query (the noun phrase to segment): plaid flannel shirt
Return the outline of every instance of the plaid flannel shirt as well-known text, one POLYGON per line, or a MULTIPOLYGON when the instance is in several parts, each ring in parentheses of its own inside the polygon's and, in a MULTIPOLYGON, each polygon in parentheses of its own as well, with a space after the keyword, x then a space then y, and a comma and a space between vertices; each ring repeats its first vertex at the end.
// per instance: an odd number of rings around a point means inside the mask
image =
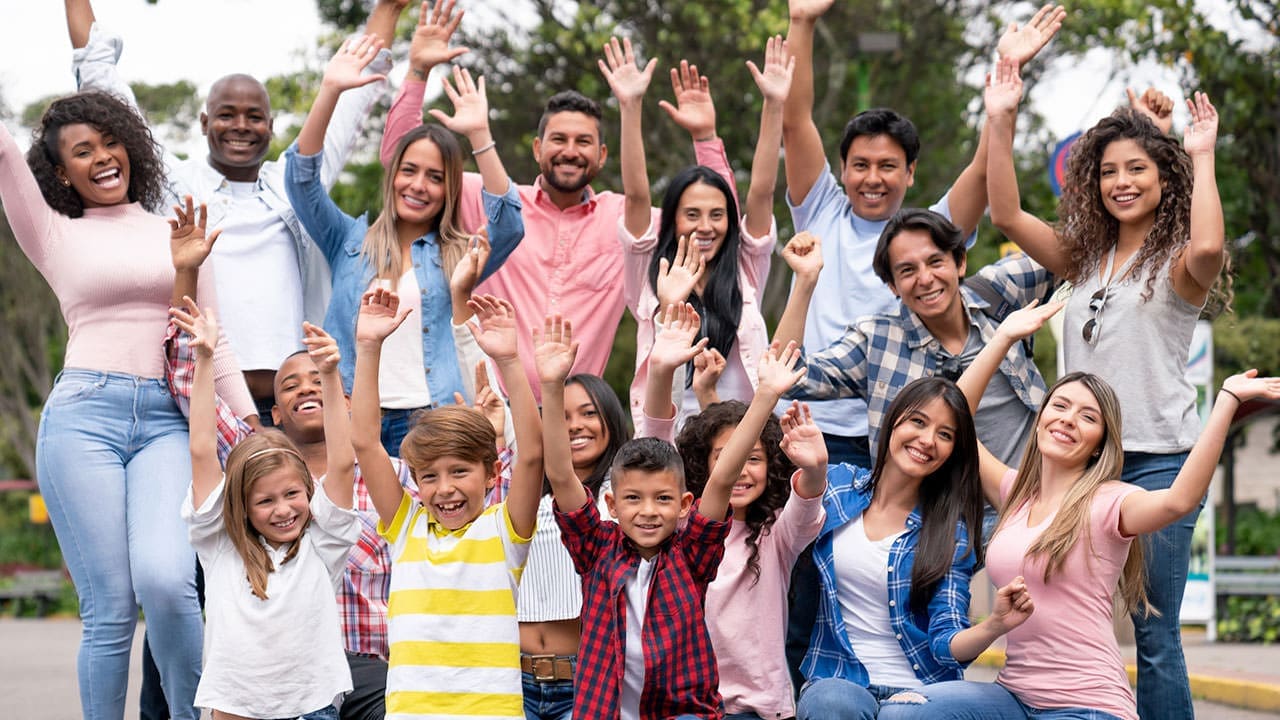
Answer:
MULTIPOLYGON (((705 624, 704 607, 707 585, 715 578, 731 523, 710 520, 694 510, 684 528, 678 529, 656 554, 643 632, 644 682, 639 708, 641 720, 662 720, 685 713, 708 720, 723 717, 716 657, 705 624)), ((556 519, 565 545, 583 582, 582 635, 578 657, 573 714, 574 718, 618 718, 624 671, 626 617, 625 581, 638 567, 640 557, 615 523, 603 521, 592 497, 581 507, 566 513, 556 508, 556 519)))
MULTIPOLYGON (((195 364, 195 356, 190 344, 190 335, 183 332, 171 321, 168 326, 164 341, 165 377, 170 392, 182 413, 189 418, 191 395, 195 364)), ((252 433, 252 428, 237 416, 223 400, 215 395, 216 413, 217 451, 220 463, 225 465, 227 455, 238 442, 252 433)))
MULTIPOLYGON (((840 341, 804 359, 808 374, 783 397, 801 399, 863 398, 867 402, 870 448, 877 447, 879 431, 889 406, 901 389, 915 379, 936 375, 941 346, 915 314, 899 301, 898 313, 866 316, 854 322, 840 341)), ((984 342, 992 340, 1000 322, 1010 313, 1037 298, 1043 298, 1055 284, 1050 273, 1020 252, 981 269, 977 275, 989 282, 1002 301, 999 307, 994 307, 963 283, 959 289, 971 326, 977 328, 984 342)), ((1037 411, 1048 390, 1026 346, 1019 342, 1013 346, 1001 362, 999 370, 1009 381, 1015 393, 1031 412, 1037 411)))
MULTIPOLYGON (((908 515, 905 532, 890 547, 887 571, 890 623, 905 656, 922 684, 963 679, 964 663, 957 661, 951 653, 950 644, 956 634, 969 626, 969 584, 975 563, 964 522, 957 522, 955 552, 950 569, 942 579, 924 614, 910 611, 909 599, 914 556, 921 529, 921 516, 917 508, 908 515)), ((823 500, 826 520, 814 547, 813 556, 822 578, 821 597, 816 621, 801 669, 807 679, 841 678, 865 687, 870 681, 867 670, 856 656, 847 635, 838 595, 832 536, 836 530, 860 516, 869 505, 872 497, 871 472, 863 468, 842 464, 828 467, 828 484, 823 500)))

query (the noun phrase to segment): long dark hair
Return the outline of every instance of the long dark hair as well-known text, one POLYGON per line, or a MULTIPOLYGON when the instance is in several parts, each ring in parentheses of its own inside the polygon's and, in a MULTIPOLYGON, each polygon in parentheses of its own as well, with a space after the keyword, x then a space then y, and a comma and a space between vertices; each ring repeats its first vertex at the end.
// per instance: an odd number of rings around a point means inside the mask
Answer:
POLYGON ((910 607, 913 612, 925 615, 930 600, 955 560, 956 544, 955 530, 957 522, 963 522, 968 535, 968 547, 962 558, 972 554, 979 565, 984 560, 981 531, 984 506, 978 468, 978 455, 976 431, 965 397, 953 382, 939 377, 916 379, 900 391, 889 407, 879 435, 872 486, 879 481, 884 467, 892 435, 911 413, 936 398, 941 398, 955 415, 955 436, 951 455, 941 466, 922 481, 919 490, 921 521, 920 539, 914 557, 911 580, 910 607))
MULTIPOLYGON (((616 394, 604 379, 598 376, 584 373, 569 376, 565 381, 566 387, 575 384, 583 388, 596 410, 608 437, 605 449, 596 462, 595 468, 584 483, 591 497, 596 498, 604 481, 609 477, 611 466, 618 450, 622 445, 632 438, 629 415, 624 409, 616 394)), ((552 493, 549 482, 544 478, 543 495, 552 493)))
POLYGON ((55 169, 64 163, 60 153, 59 142, 62 127, 85 123, 105 135, 110 135, 124 146, 129 160, 128 201, 138 203, 152 213, 163 210, 166 180, 161 151, 146 122, 132 107, 111 94, 99 91, 86 91, 54 100, 44 113, 32 136, 32 143, 25 157, 48 205, 57 212, 71 218, 81 218, 85 210, 83 200, 77 191, 61 182, 55 169))
MULTIPOLYGON (((665 259, 672 263, 677 251, 678 239, 675 229, 681 197, 689 186, 699 183, 713 187, 724 195, 728 225, 720 251, 706 263, 708 278, 701 296, 694 292, 688 299, 702 318, 700 335, 709 338, 709 345, 727 358, 735 342, 743 304, 742 292, 738 280, 738 251, 740 243, 740 228, 739 211, 729 184, 715 171, 705 166, 691 166, 681 171, 671 182, 664 196, 657 245, 648 270, 649 285, 655 293, 660 260, 665 259)), ((687 386, 691 383, 693 372, 687 372, 685 380, 687 386)))
MULTIPOLYGON (((783 433, 778 419, 771 413, 759 437, 766 457, 767 471, 764 492, 747 507, 745 520, 748 530, 746 541, 748 549, 747 568, 755 576, 754 585, 760 577, 758 540, 761 536, 767 535, 790 494, 790 480, 795 468, 780 448, 783 433)), ((697 496, 701 495, 709 478, 710 458, 714 439, 723 429, 737 426, 746 414, 748 405, 736 400, 713 403, 702 412, 687 419, 676 440, 676 445, 684 460, 688 489, 697 496)))

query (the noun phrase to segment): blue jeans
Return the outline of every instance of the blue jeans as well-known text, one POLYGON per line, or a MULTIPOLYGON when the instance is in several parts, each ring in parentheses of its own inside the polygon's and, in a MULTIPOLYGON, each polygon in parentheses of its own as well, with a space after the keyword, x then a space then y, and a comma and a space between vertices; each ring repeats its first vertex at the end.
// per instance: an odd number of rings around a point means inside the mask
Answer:
POLYGON ((395 458, 400 457, 400 449, 403 439, 413 425, 411 417, 422 409, 392 409, 382 408, 381 413, 381 442, 389 456, 395 458))
POLYGON ((574 701, 574 684, 572 680, 562 680, 542 682, 535 680, 533 673, 522 673, 523 703, 526 720, 570 720, 574 701))
POLYGON ((742 713, 729 713, 725 715, 723 720, 764 720, 761 716, 755 713, 747 712, 742 713))
POLYGON ((975 682, 961 680, 927 685, 888 699, 882 703, 879 716, 881 720, 1003 720, 1022 718, 1033 720, 1122 720, 1115 715, 1099 710, 1087 708, 1066 708, 1038 709, 1024 704, 1005 688, 997 683, 975 682))
POLYGON ((173 718, 195 720, 194 697, 200 674, 202 647, 202 618, 195 585, 195 558, 179 510, 191 481, 187 423, 161 380, 69 368, 61 373, 43 409, 37 443, 37 477, 66 564, 77 589, 83 630, 77 665, 83 716, 90 720, 123 717, 131 647, 140 604, 146 616, 152 649, 173 718))
POLYGON ((807 683, 801 690, 797 707, 797 720, 870 720, 878 716, 884 700, 902 689, 876 685, 865 687, 841 678, 822 678, 807 683))
MULTIPOLYGON (((1134 613, 1138 676, 1137 699, 1139 716, 1145 720, 1192 720, 1194 714, 1186 665, 1181 642, 1180 609, 1187 577, 1193 532, 1203 501, 1200 507, 1160 531, 1143 537, 1148 597, 1153 606, 1161 612, 1160 616, 1143 617, 1134 613)), ((1122 480, 1148 490, 1158 490, 1170 487, 1189 453, 1167 454, 1125 452, 1122 480)))

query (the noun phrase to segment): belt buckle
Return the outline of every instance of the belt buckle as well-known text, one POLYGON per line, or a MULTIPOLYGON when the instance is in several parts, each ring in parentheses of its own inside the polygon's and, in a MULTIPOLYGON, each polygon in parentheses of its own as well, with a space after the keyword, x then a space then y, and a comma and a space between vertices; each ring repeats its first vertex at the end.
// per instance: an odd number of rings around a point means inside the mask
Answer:
POLYGON ((535 654, 529 656, 532 673, 536 682, 551 682, 556 680, 555 663, 556 656, 553 654, 535 654))

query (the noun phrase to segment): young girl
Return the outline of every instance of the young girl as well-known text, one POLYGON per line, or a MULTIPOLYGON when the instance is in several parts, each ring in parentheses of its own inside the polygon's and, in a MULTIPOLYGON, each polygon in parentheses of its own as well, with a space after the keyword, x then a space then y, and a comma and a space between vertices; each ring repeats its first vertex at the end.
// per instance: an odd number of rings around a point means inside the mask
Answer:
MULTIPOLYGON (((1013 121, 1022 90, 1016 66, 1001 62, 985 94, 991 126, 988 180, 992 222, 1046 269, 1076 285, 1064 313, 1063 350, 1066 370, 1095 372, 1114 389, 1128 416, 1122 441, 1125 451, 1122 480, 1151 491, 1170 487, 1199 431, 1195 391, 1184 375, 1194 324, 1213 291, 1229 302, 1229 282, 1219 282, 1224 263, 1224 222, 1213 168, 1218 114, 1203 92, 1187 102, 1191 117, 1182 146, 1169 136, 1172 102, 1151 91, 1101 121, 1072 146, 1056 228, 1021 210, 1012 155, 1013 121), (1143 362, 1134 362, 1133 347, 1144 347, 1143 362)), ((1139 706, 1143 717, 1191 718, 1193 713, 1181 643, 1179 616, 1198 506, 1153 537, 1147 558, 1151 600, 1160 615, 1134 614, 1139 659, 1139 706)))
MULTIPOLYGON (((772 208, 782 127, 782 109, 790 84, 794 65, 780 36, 768 40, 763 72, 747 62, 764 97, 761 124, 744 218, 740 219, 731 171, 723 175, 701 165, 681 171, 667 188, 655 234, 640 121, 641 106, 656 61, 640 70, 628 40, 620 45, 616 38, 605 49, 607 62, 599 63, 621 108, 622 175, 625 194, 625 213, 619 231, 624 247, 626 303, 638 323, 636 373, 631 389, 632 416, 638 427, 647 378, 648 353, 653 344, 655 313, 671 304, 692 302, 703 318, 709 346, 727 361, 716 387, 721 398, 749 401, 756 385, 755 368, 769 338, 759 306, 776 238, 772 208)), ((685 128, 701 128, 715 136, 714 111, 706 80, 684 62, 679 73, 672 69, 672 82, 677 95, 696 93, 704 98, 699 103, 684 101, 680 112, 663 102, 663 107, 685 128)), ((700 409, 690 381, 674 396, 681 421, 700 409)))
POLYGON ((400 485, 378 433, 378 379, 382 345, 410 313, 395 293, 378 287, 364 294, 355 333, 357 357, 352 405, 353 445, 385 538, 391 546, 392 568, 388 613, 390 651, 386 711, 391 720, 429 715, 452 716, 465 714, 516 720, 523 718, 516 605, 516 591, 534 529, 542 478, 541 429, 538 411, 517 352, 515 313, 509 303, 487 295, 470 300, 481 326, 469 325, 481 349, 494 361, 508 390, 517 449, 507 500, 486 508, 485 495, 496 483, 500 468, 493 425, 481 414, 466 407, 446 406, 424 413, 402 442, 401 459, 409 464, 419 490, 419 501, 400 485))
MULTIPOLYGON (((999 526, 988 547, 987 570, 996 582, 1022 574, 1038 609, 1028 622, 1008 633, 1007 662, 996 683, 949 682, 924 688, 913 702, 887 707, 882 718, 1094 718, 1136 720, 1139 716, 1113 631, 1112 605, 1118 588, 1125 609, 1140 615, 1152 610, 1146 596, 1142 544, 1133 542, 1136 535, 1155 532, 1195 509, 1206 492, 1234 414, 1241 403, 1255 397, 1280 398, 1280 378, 1258 378, 1253 370, 1226 379, 1202 434, 1170 488, 1150 492, 1119 481, 1124 460, 1119 397, 1100 377, 1085 373, 1068 373, 1055 384, 1040 411, 1020 469, 1008 469, 979 444, 979 471, 985 495, 1000 509, 999 526)), ((974 361, 959 383, 974 407, 1005 351, 1036 330, 1061 304, 1015 311, 1001 326, 995 338, 974 361)))
POLYGON ((354 327, 362 293, 374 286, 394 288, 400 296, 418 298, 419 319, 389 337, 379 389, 383 404, 383 442, 389 454, 395 455, 416 409, 452 403, 453 393, 464 390, 463 370, 456 354, 456 334, 466 331, 450 325, 451 306, 448 280, 468 247, 468 231, 458 225, 457 210, 464 154, 450 130, 466 135, 484 181, 489 239, 493 247, 480 279, 498 269, 523 236, 519 198, 499 159, 490 131, 483 78, 475 85, 466 71, 455 68, 452 84, 445 80, 446 92, 456 108, 453 118, 433 109, 432 114, 445 125, 423 125, 402 137, 383 177, 383 210, 371 226, 342 212, 330 198, 319 178, 325 132, 340 93, 378 78, 360 73, 376 54, 378 42, 368 37, 344 44, 326 68, 323 84, 294 146, 287 151, 286 190, 302 224, 326 254, 332 271, 333 293, 324 324, 333 329, 343 356, 342 377, 350 389, 354 370, 354 327))
POLYGON ((202 312, 186 297, 187 311, 173 309, 174 322, 190 335, 196 360, 190 406, 192 483, 181 513, 206 576, 205 665, 194 704, 212 710, 214 719, 303 717, 309 720, 337 720, 334 699, 353 688, 343 648, 336 595, 350 549, 360 535, 359 515, 352 509, 354 464, 335 341, 319 328, 304 324, 307 349, 321 372, 328 473, 318 482, 325 492, 318 492, 301 453, 283 433, 269 429, 244 438, 228 455, 225 475, 218 460, 212 359, 217 340, 217 324, 211 309, 202 312))

